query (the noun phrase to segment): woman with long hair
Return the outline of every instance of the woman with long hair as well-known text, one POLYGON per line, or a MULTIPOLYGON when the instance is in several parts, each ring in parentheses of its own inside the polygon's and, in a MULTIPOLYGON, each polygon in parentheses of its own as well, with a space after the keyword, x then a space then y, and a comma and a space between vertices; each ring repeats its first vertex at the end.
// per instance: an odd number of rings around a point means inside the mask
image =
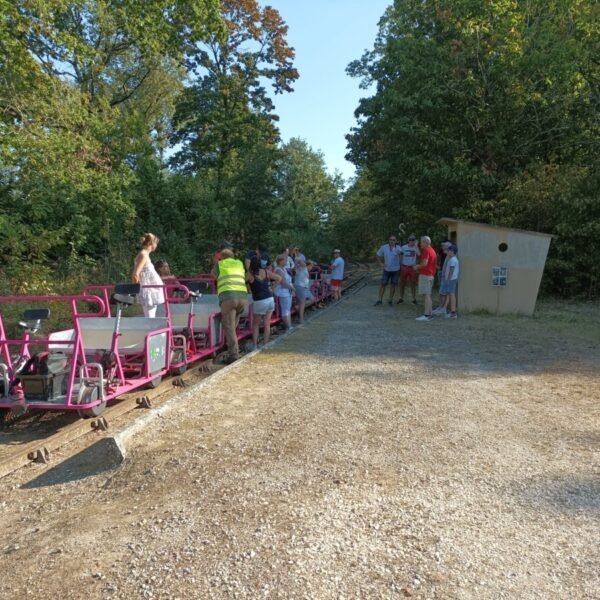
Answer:
POLYGON ((163 282, 161 278, 158 274, 150 258, 150 254, 156 250, 160 239, 152 233, 145 233, 140 239, 141 249, 134 261, 134 266, 131 278, 133 283, 140 283, 142 287, 139 299, 146 317, 155 318, 158 305, 165 303, 164 291, 161 287, 145 287, 148 286, 162 286, 163 282))
POLYGON ((270 281, 278 283, 282 280, 281 276, 273 272, 262 267, 260 256, 253 256, 250 261, 249 269, 246 274, 246 281, 249 283, 253 299, 252 309, 253 323, 253 332, 252 336, 254 347, 257 347, 261 322, 263 323, 264 330, 263 337, 263 343, 268 344, 270 335, 270 322, 272 314, 274 310, 274 299, 270 287, 270 281))

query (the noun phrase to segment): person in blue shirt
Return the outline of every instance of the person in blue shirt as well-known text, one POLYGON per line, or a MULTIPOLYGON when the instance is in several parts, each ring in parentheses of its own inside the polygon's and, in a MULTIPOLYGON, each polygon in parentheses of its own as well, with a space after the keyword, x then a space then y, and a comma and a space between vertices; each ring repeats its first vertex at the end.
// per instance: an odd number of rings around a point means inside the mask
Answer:
POLYGON ((376 254, 378 262, 383 266, 383 271, 378 299, 375 303, 375 306, 381 305, 386 287, 389 283, 390 289, 388 302, 389 306, 393 304, 393 299, 400 274, 402 249, 397 243, 397 238, 391 234, 387 244, 383 244, 379 249, 376 254))
POLYGON ((342 293, 342 285, 344 273, 344 260, 341 256, 341 251, 338 249, 333 250, 334 258, 329 267, 331 274, 331 284, 333 299, 336 300, 340 300, 342 293))
POLYGON ((255 257, 259 257, 260 261, 261 268, 265 269, 271 264, 271 260, 268 251, 267 245, 264 243, 260 243, 256 249, 250 249, 247 254, 245 260, 245 267, 247 271, 250 267, 251 260, 255 257))

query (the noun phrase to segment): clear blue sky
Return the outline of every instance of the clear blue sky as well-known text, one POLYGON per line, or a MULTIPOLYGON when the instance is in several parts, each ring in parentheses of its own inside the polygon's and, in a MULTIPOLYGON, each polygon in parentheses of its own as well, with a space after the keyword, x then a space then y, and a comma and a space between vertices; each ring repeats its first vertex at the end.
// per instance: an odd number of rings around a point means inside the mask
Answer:
POLYGON ((347 179, 354 174, 354 167, 344 159, 346 148, 345 136, 356 121, 354 113, 360 98, 369 95, 367 91, 359 89, 359 80, 348 77, 345 72, 347 65, 353 60, 360 58, 365 50, 372 49, 377 31, 377 23, 392 0, 261 0, 261 5, 270 5, 278 11, 289 27, 287 39, 296 52, 295 65, 301 75, 294 86, 294 92, 274 97, 275 111, 280 117, 279 127, 283 141, 287 142, 292 136, 304 139, 313 149, 322 151, 328 170, 332 173, 337 169, 347 179))

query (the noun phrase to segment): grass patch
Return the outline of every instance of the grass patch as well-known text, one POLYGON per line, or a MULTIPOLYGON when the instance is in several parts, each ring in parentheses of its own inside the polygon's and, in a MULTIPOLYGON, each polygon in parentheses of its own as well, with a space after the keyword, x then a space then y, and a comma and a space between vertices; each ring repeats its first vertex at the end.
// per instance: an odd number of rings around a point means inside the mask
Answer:
POLYGON ((545 298, 538 301, 534 317, 539 322, 543 323, 547 329, 565 336, 596 341, 600 340, 600 302, 579 302, 549 298, 545 298))

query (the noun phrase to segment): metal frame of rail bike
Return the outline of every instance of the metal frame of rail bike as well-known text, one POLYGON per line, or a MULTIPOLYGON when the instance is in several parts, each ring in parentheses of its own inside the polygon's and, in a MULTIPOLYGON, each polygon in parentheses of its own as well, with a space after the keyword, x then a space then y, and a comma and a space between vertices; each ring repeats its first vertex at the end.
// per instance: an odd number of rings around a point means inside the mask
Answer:
POLYGON ((82 321, 105 312, 104 302, 95 296, 75 295, 62 296, 41 295, 37 296, 0 296, 0 369, 4 383, 0 400, 0 407, 9 409, 22 408, 77 410, 83 413, 99 405, 101 393, 97 388, 98 380, 92 373, 97 366, 87 362, 83 348, 80 327, 82 321), (72 335, 63 339, 52 339, 52 334, 34 339, 31 334, 40 330, 42 317, 48 318, 50 314, 49 309, 28 309, 23 313, 25 318, 32 317, 32 323, 25 322, 25 334, 19 339, 11 339, 6 336, 5 312, 2 308, 4 304, 35 304, 40 303, 68 303, 73 326, 72 335), (29 362, 39 353, 32 351, 36 348, 41 348, 45 357, 60 358, 65 367, 58 373, 32 374, 26 372, 24 358, 29 362), (96 304, 100 309, 97 313, 79 312, 78 303, 96 304), (15 355, 19 357, 16 361, 12 359, 15 355), (96 393, 89 391, 96 388, 96 393))

